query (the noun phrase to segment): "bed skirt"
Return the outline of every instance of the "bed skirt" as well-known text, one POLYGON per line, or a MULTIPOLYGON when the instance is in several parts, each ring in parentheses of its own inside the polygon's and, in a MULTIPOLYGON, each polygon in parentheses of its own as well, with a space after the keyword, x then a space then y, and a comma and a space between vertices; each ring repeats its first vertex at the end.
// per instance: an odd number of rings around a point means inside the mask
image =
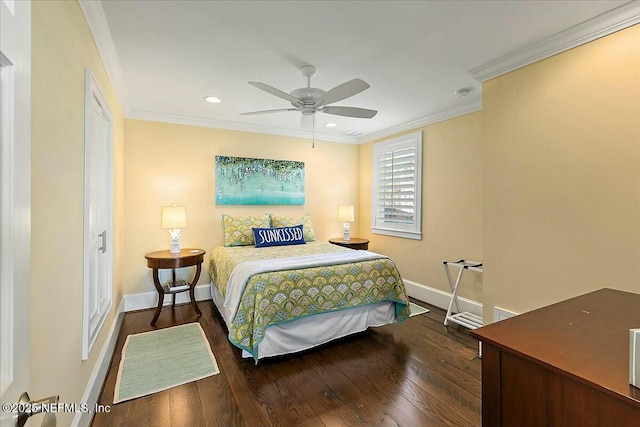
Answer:
MULTIPOLYGON (((309 349, 352 334, 364 331, 370 327, 381 326, 395 322, 395 303, 385 301, 374 304, 319 314, 272 326, 266 329, 258 350, 258 359, 293 353, 309 349)), ((212 300, 225 322, 228 330, 230 326, 230 310, 224 306, 224 298, 214 283, 210 284, 212 300)), ((242 349, 242 357, 249 358, 254 356, 242 349)))

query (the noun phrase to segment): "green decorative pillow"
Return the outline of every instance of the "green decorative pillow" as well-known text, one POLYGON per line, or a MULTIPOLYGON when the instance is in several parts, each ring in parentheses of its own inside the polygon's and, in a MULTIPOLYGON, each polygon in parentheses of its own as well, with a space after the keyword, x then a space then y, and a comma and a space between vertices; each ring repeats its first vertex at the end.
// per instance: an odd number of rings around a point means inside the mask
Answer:
POLYGON ((272 215, 271 218, 272 223, 272 227, 280 227, 293 226, 301 224, 303 225, 303 229, 304 239, 307 242, 315 241, 316 239, 310 215, 308 214, 302 216, 284 216, 272 215))
POLYGON ((236 217, 223 214, 222 219, 224 238, 224 246, 242 246, 253 245, 255 244, 253 232, 253 228, 267 228, 271 226, 271 219, 269 214, 265 214, 257 217, 252 216, 236 217))

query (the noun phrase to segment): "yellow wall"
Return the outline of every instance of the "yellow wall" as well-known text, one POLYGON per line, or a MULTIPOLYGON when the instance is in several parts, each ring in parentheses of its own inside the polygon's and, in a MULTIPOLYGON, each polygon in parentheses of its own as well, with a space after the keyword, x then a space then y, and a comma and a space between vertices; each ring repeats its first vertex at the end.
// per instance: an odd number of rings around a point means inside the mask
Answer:
MULTIPOLYGON (((68 1, 38 1, 32 3, 32 118, 31 307, 30 325, 31 333, 31 396, 38 397, 59 394, 61 402, 79 403, 122 297, 122 272, 119 261, 122 255, 123 147, 123 119, 121 111, 83 15, 77 3, 68 1), (83 278, 83 189, 84 159, 84 92, 85 68, 91 69, 107 100, 113 116, 114 154, 114 205, 115 255, 113 308, 88 360, 81 361, 83 278)), ((70 425, 74 413, 58 413, 58 425, 70 425)))
MULTIPOLYGON (((485 303, 485 317, 490 319, 494 304, 520 312, 606 286, 640 293, 640 27, 634 27, 484 83, 483 111, 423 127, 423 240, 417 241, 370 234, 371 142, 361 146, 321 142, 312 149, 310 141, 294 138, 124 119, 78 4, 66 1, 32 2, 32 259, 31 276, 32 396, 60 394, 62 402, 79 402, 96 360, 95 349, 88 361, 81 363, 84 68, 93 70, 114 116, 115 237, 114 312, 123 295, 154 290, 143 254, 168 247, 167 232, 159 227, 160 207, 174 202, 187 205, 189 226, 183 232, 182 245, 209 249, 222 240, 220 214, 311 213, 318 237, 323 240, 342 234, 335 216, 338 204, 353 203, 357 209, 352 235, 371 238, 371 249, 394 257, 405 279, 449 291, 441 261, 463 257, 485 261, 483 284, 471 278, 461 294, 485 303), (215 206, 214 158, 216 154, 302 161, 306 162, 306 206, 215 206)), ((59 414, 59 425, 68 425, 73 414, 59 414)), ((105 338, 104 330, 94 348, 101 349, 105 338)), ((204 273, 199 283, 209 282, 204 273)))
MULTIPOLYGON (((444 291, 450 292, 442 261, 463 259, 482 260, 482 196, 482 147, 481 142, 482 112, 476 112, 420 128, 423 140, 422 213, 423 240, 406 239, 370 233, 372 143, 362 145, 360 153, 360 206, 359 219, 361 224, 360 235, 370 239, 370 250, 386 254, 394 259, 404 279, 444 291)), ((463 277, 460 295, 480 302, 482 298, 482 280, 477 275, 468 274, 463 277)))
POLYGON ((630 28, 486 82, 483 86, 484 220, 484 315, 488 316, 494 305, 522 312, 604 287, 640 292, 640 25, 630 28))
MULTIPOLYGON (((150 270, 146 266, 144 255, 152 251, 168 249, 169 243, 168 231, 160 228, 160 207, 175 203, 187 207, 187 227, 181 232, 181 247, 201 247, 209 253, 213 245, 222 243, 221 215, 257 215, 267 213, 299 215, 310 213, 318 240, 341 236, 343 227, 337 220, 337 206, 344 203, 355 204, 358 211, 358 145, 316 142, 314 149, 310 140, 244 132, 126 119, 125 124, 125 236, 124 261, 125 294, 154 291, 150 270), (306 184, 306 204, 301 206, 215 206, 215 155, 221 155, 301 161, 305 162, 306 184)), ((203 273, 198 283, 210 283, 207 274, 203 273)), ((356 221, 353 233, 357 235, 358 225, 356 221)))

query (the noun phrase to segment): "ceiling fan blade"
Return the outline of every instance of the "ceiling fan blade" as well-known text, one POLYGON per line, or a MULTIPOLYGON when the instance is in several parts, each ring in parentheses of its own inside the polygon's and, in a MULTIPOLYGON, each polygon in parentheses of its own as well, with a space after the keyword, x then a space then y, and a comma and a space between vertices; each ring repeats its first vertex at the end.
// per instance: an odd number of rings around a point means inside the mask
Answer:
POLYGON ((250 81, 248 83, 255 87, 281 98, 293 103, 300 103, 299 99, 294 97, 287 93, 273 87, 260 82, 254 82, 250 81))
POLYGON ((241 115, 253 115, 271 113, 277 112, 294 111, 298 111, 298 109, 294 108, 284 108, 282 109, 278 109, 266 110, 250 112, 238 113, 241 115))
POLYGON ((334 115, 368 119, 374 117, 377 113, 377 111, 368 109, 353 107, 331 106, 325 106, 320 110, 325 113, 334 115))
POLYGON ((370 85, 361 79, 356 78, 337 86, 323 94, 318 100, 315 106, 317 107, 339 101, 345 99, 363 91, 364 90, 370 87, 370 85))

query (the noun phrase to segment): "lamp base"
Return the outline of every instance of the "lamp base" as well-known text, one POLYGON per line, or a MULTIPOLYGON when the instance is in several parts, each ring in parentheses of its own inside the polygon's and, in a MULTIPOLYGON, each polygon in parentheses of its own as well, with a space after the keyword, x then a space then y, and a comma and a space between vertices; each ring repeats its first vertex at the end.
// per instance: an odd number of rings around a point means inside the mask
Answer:
POLYGON ((173 254, 177 254, 181 252, 180 241, 180 229, 171 229, 170 231, 169 229, 170 239, 170 253, 173 254))
POLYGON ((343 241, 349 241, 350 239, 350 223, 348 222, 344 222, 343 225, 344 226, 343 241))

